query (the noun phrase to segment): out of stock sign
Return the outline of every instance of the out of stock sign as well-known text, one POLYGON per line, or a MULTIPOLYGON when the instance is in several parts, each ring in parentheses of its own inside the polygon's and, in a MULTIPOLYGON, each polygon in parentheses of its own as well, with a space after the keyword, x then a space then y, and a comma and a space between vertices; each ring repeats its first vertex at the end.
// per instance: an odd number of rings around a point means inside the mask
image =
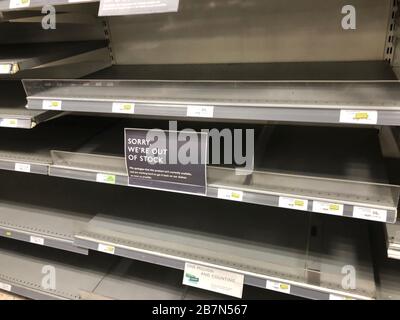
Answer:
POLYGON ((142 187, 154 189, 167 190, 186 193, 201 194, 206 194, 207 188, 206 164, 207 160, 207 145, 208 137, 206 133, 199 133, 192 131, 169 131, 149 129, 125 129, 125 157, 130 186, 142 187))

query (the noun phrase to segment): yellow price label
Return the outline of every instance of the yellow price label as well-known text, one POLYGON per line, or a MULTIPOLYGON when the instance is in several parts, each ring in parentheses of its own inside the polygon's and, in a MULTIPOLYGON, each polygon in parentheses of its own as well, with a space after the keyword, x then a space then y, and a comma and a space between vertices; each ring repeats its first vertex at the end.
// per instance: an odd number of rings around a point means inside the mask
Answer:
POLYGON ((369 116, 368 113, 364 112, 360 112, 356 113, 353 119, 356 120, 368 120, 369 116))
POLYGON ((295 200, 294 202, 295 206, 304 206, 304 201, 302 200, 295 200))

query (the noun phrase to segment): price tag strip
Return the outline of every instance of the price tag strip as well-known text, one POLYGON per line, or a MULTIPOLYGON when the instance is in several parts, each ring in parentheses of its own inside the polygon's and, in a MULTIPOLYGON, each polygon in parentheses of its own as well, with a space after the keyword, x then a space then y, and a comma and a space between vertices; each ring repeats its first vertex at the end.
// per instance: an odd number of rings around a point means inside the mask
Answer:
POLYGON ((0 64, 0 74, 11 74, 12 72, 13 65, 11 64, 0 64))
POLYGON ((42 109, 45 110, 55 110, 57 111, 62 110, 62 101, 58 100, 44 100, 42 103, 42 109))
POLYGON ((267 280, 266 283, 266 287, 267 289, 283 293, 288 294, 290 294, 291 286, 290 284, 269 280, 267 280))
POLYGON ((134 114, 135 112, 135 104, 131 102, 114 102, 112 105, 112 111, 113 113, 128 114, 134 114))
POLYGON ((387 210, 381 209, 376 209, 372 208, 355 206, 353 210, 353 217, 361 219, 363 219, 382 222, 386 222, 387 220, 387 210))
POLYGON ((30 0, 10 0, 10 4, 9 7, 11 9, 26 8, 30 6, 30 0))
POLYGON ((96 178, 96 182, 103 183, 112 184, 116 184, 116 176, 111 174, 97 173, 96 178))
POLYGON ((98 251, 109 254, 115 254, 115 247, 111 245, 108 245, 99 243, 98 246, 98 251))
POLYGON ((213 118, 214 111, 214 107, 212 106, 188 105, 190 106, 187 106, 187 116, 190 117, 210 118, 213 118))
POLYGON ((356 299, 352 298, 344 296, 333 294, 329 294, 329 300, 354 300, 356 299))
POLYGON ((314 212, 326 214, 341 216, 343 216, 344 210, 344 205, 342 204, 333 203, 329 202, 313 201, 313 206, 312 211, 314 212))
POLYGON ((30 242, 36 244, 40 245, 44 245, 44 240, 45 242, 44 238, 39 237, 35 236, 30 236, 30 242))
POLYGON ((12 291, 12 287, 11 285, 0 282, 0 290, 4 290, 5 291, 10 292, 12 291))
POLYGON ((339 122, 343 123, 362 124, 366 124, 373 125, 377 124, 378 117, 378 113, 377 111, 353 110, 341 110, 340 113, 340 118, 339 122))
POLYGON ((183 284, 186 285, 214 292, 231 296, 238 298, 242 298, 244 281, 244 275, 223 270, 190 263, 185 263, 185 266, 183 280, 183 284))
POLYGON ((232 190, 220 188, 218 190, 218 198, 227 200, 238 201, 240 202, 243 201, 243 193, 242 191, 232 190))
POLYGON ((14 128, 18 127, 18 119, 15 119, 5 118, 0 120, 0 126, 3 127, 14 128))
POLYGON ((304 199, 296 198, 284 197, 280 196, 282 197, 279 197, 279 207, 283 208, 299 210, 303 211, 307 211, 308 209, 308 200, 304 199))
POLYGON ((31 171, 31 165, 29 164, 19 163, 15 163, 15 168, 14 166, 15 171, 20 172, 30 173, 31 171))

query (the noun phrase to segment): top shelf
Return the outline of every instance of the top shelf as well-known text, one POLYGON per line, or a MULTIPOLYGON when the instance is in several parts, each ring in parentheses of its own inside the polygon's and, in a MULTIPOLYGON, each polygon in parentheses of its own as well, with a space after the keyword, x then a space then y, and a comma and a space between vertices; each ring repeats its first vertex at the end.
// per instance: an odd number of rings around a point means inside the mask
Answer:
POLYGON ((218 120, 264 122, 271 121, 342 124, 389 125, 400 125, 400 82, 391 80, 373 81, 186 81, 130 80, 23 80, 28 100, 28 109, 39 110, 47 107, 51 101, 57 101, 58 110, 81 112, 132 114, 141 116, 187 118, 193 119, 210 118, 218 120), (131 107, 127 109, 122 108, 125 103, 131 107))

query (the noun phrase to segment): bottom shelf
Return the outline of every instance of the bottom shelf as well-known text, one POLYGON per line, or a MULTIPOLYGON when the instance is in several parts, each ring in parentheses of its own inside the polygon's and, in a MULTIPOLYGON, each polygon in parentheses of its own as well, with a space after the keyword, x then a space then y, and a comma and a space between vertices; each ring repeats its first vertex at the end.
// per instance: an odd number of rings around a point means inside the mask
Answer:
MULTIPOLYGON (((170 300, 195 299, 225 299, 230 298, 225 296, 192 288, 185 287, 181 284, 182 274, 176 270, 122 258, 93 253, 89 256, 84 256, 44 247, 38 248, 31 244, 25 244, 9 239, 1 239, 0 244, 0 290, 31 299, 89 299, 170 300)), ((290 296, 275 295, 263 290, 245 286, 244 298, 251 299, 275 299, 290 298, 290 296)))

